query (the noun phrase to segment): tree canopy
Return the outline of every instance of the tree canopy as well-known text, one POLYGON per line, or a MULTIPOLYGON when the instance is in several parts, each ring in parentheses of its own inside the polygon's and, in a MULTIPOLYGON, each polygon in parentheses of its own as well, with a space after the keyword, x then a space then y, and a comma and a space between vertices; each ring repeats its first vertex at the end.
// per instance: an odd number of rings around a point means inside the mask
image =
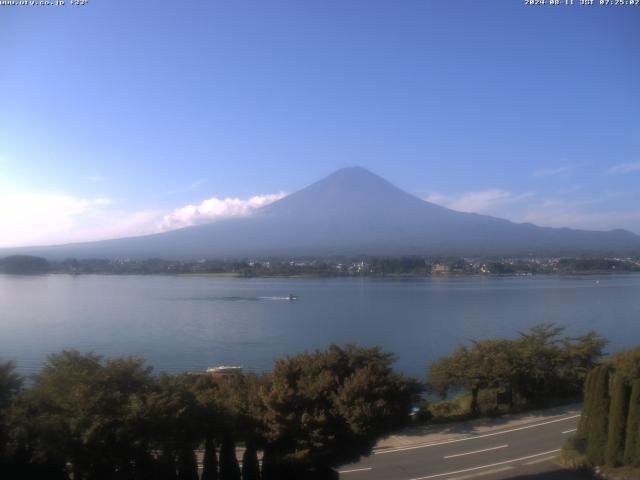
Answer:
POLYGON ((257 450, 270 450, 280 470, 276 478, 286 469, 303 476, 312 471, 314 475, 370 452, 377 439, 408 422, 410 408, 419 390, 418 383, 392 371, 393 356, 376 349, 331 346, 328 350, 301 354, 278 361, 272 374, 258 376, 249 374, 227 379, 217 380, 205 374, 155 375, 140 357, 105 359, 95 354, 66 351, 52 355, 26 389, 10 364, 0 364, 0 478, 53 478, 81 480, 124 479, 174 479, 193 480, 197 478, 196 450, 205 447, 206 478, 241 479, 241 473, 236 457, 236 441, 247 446, 243 470, 245 478, 259 478, 257 450), (221 445, 219 461, 216 455, 215 443, 221 445))
POLYGON ((450 356, 442 358, 432 364, 427 374, 427 384, 430 391, 445 398, 450 392, 467 391, 471 394, 470 414, 479 414, 478 396, 481 390, 488 389, 504 390, 515 393, 523 404, 543 404, 545 399, 580 394, 587 372, 600 361, 606 341, 593 332, 577 337, 561 337, 564 328, 551 324, 542 324, 533 327, 515 339, 492 339, 473 341, 468 345, 459 346, 450 356))
POLYGON ((275 454, 300 467, 321 469, 358 459, 362 455, 370 453, 377 439, 406 423, 409 419, 410 408, 421 389, 417 383, 392 371, 393 356, 376 348, 340 347, 333 345, 326 350, 301 354, 278 361, 271 376, 271 388, 264 392, 266 439, 275 454))

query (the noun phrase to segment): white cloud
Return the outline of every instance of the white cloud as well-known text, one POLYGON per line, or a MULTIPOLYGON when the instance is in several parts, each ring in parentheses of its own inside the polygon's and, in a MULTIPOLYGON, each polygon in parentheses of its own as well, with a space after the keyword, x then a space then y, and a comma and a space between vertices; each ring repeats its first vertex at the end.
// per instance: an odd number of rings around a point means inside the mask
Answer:
POLYGON ((635 172, 640 172, 640 162, 631 162, 629 163, 624 163, 613 166, 608 170, 608 174, 625 174, 635 172))
MULTIPOLYGON (((12 190, 10 185, 0 183, 0 247, 36 245, 47 245, 108 239, 157 233, 193 225, 212 222, 224 218, 250 215, 258 208, 284 197, 285 193, 259 195, 247 199, 231 198, 219 199, 215 197, 207 199, 196 205, 187 205, 170 211, 157 209, 126 211, 105 197, 82 198, 66 194, 38 192, 29 192, 12 190)), ((201 184, 207 179, 200 179, 201 184)))
POLYGON ((519 222, 529 222, 537 225, 560 228, 564 227, 593 230, 606 230, 624 228, 640 234, 640 211, 601 211, 595 212, 582 209, 577 203, 552 201, 537 206, 515 220, 519 222))
POLYGON ((526 203, 508 213, 505 217, 513 221, 521 223, 525 222, 548 227, 564 227, 593 230, 605 230, 623 228, 636 232, 640 232, 640 210, 626 207, 636 204, 631 199, 635 196, 632 192, 605 191, 599 195, 580 199, 556 198, 536 199, 536 201, 526 203), (625 206, 620 204, 620 198, 630 197, 625 206))
POLYGON ((174 210, 163 217, 160 227, 162 231, 171 230, 206 223, 225 218, 247 216, 257 209, 285 197, 287 193, 281 192, 282 193, 255 196, 248 199, 230 198, 221 199, 214 197, 207 199, 197 205, 188 205, 174 210))
POLYGON ((584 199, 542 198, 532 193, 522 193, 518 194, 498 189, 489 189, 475 192, 467 192, 456 195, 446 195, 439 193, 432 193, 425 200, 459 211, 487 214, 510 220, 519 223, 531 223, 542 226, 602 230, 624 228, 640 234, 640 210, 636 209, 621 210, 619 203, 620 197, 633 197, 634 195, 628 192, 606 191, 599 196, 584 199))
POLYGON ((78 218, 88 213, 105 207, 111 204, 110 199, 102 198, 85 199, 57 193, 35 193, 13 192, 3 187, 0 191, 0 246, 10 246, 26 244, 35 244, 47 242, 54 236, 70 232, 77 223, 78 218))
POLYGON ((425 200, 429 202, 435 203, 457 211, 479 213, 495 213, 498 208, 507 205, 522 201, 535 195, 529 192, 520 194, 515 194, 511 192, 498 189, 487 189, 487 190, 468 192, 453 196, 449 196, 436 193, 430 194, 425 200))

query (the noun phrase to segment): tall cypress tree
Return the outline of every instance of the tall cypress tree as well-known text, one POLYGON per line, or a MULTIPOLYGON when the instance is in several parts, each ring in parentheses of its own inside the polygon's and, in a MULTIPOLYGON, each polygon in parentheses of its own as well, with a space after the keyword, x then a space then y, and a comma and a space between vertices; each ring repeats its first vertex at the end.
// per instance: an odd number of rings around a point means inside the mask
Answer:
POLYGON ((261 474, 262 480, 278 480, 274 465, 274 457, 271 449, 267 444, 263 451, 262 465, 261 474))
POLYGON ((135 464, 134 469, 134 473, 133 478, 136 480, 155 480, 155 460, 153 456, 147 451, 136 452, 134 459, 135 464))
POLYGON ((632 465, 636 467, 640 467, 640 432, 639 430, 639 435, 637 436, 636 441, 635 451, 634 460, 632 461, 632 465))
POLYGON ((587 459, 594 465, 603 465, 605 461, 605 455, 607 440, 608 417, 610 400, 608 391, 609 389, 609 366, 602 365, 596 368, 595 378, 591 386, 592 403, 588 420, 586 427, 588 432, 587 437, 587 459))
POLYGON ((306 478, 305 474, 300 475, 296 475, 291 466, 286 463, 272 448, 267 445, 263 452, 261 475, 261 480, 296 480, 306 478))
POLYGON ((180 451, 178 458, 178 480, 198 480, 197 461, 195 453, 190 447, 186 447, 180 451))
POLYGON ((229 432, 225 432, 221 448, 220 457, 220 474, 219 476, 220 480, 241 480, 241 474, 236 455, 235 443, 230 433, 229 432))
POLYGON ((629 403, 629 411, 627 420, 625 446, 623 457, 623 463, 627 465, 636 465, 640 466, 640 379, 633 382, 629 403))
POLYGON ((628 410, 629 391, 622 375, 618 374, 614 376, 612 390, 609 414, 608 434, 605 461, 607 465, 616 466, 622 463, 625 446, 625 432, 628 410))
POLYGON ((589 430, 590 419, 592 418, 593 402, 593 387, 597 374, 597 369, 592 369, 586 376, 584 390, 584 400, 583 407, 576 435, 576 439, 586 440, 589 430))
POLYGON ((259 480, 260 476, 259 461, 258 463, 257 453, 254 442, 250 440, 247 443, 245 451, 243 455, 242 468, 242 480, 259 480))
POLYGON ((156 473, 155 478, 159 480, 177 480, 175 459, 173 455, 165 452, 156 459, 156 473))
POLYGON ((218 464, 215 445, 210 434, 208 434, 205 441, 205 448, 204 452, 202 480, 218 480, 218 464))

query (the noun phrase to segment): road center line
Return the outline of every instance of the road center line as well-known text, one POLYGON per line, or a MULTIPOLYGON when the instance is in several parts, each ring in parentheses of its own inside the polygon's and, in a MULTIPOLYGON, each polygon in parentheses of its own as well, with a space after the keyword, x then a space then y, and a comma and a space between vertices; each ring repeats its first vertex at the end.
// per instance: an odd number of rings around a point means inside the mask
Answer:
POLYGON ((463 456, 491 451, 499 449, 506 448, 510 445, 507 444, 489 448, 487 448, 470 452, 463 453, 444 456, 444 459, 456 458, 457 457, 463 456))
POLYGON ((373 469, 371 467, 367 467, 365 468, 360 468, 356 469, 344 470, 338 471, 339 474, 352 473, 367 471, 369 471, 373 469))
POLYGON ((444 441, 435 443, 431 443, 391 449, 373 452, 374 455, 386 454, 395 452, 411 450, 436 446, 460 442, 484 438, 528 429, 547 425, 580 417, 580 414, 552 420, 531 425, 528 425, 507 430, 462 438, 444 441))
POLYGON ((515 468, 512 466, 505 466, 480 472, 471 473, 464 475, 453 477, 448 480, 467 480, 473 478, 477 478, 482 476, 491 475, 502 472, 512 470, 515 468))
POLYGON ((554 459, 555 457, 553 454, 552 456, 544 457, 540 458, 524 463, 524 465, 532 465, 545 462, 548 462, 554 459))
POLYGON ((493 467, 530 459, 533 458, 548 455, 559 452, 560 448, 555 450, 549 451, 518 458, 495 463, 461 470, 450 472, 443 473, 420 477, 413 478, 409 480, 423 480, 462 473, 493 467))
POLYGON ((577 428, 573 428, 573 429, 566 430, 560 433, 565 434, 566 434, 574 432, 578 431, 577 430, 577 428))

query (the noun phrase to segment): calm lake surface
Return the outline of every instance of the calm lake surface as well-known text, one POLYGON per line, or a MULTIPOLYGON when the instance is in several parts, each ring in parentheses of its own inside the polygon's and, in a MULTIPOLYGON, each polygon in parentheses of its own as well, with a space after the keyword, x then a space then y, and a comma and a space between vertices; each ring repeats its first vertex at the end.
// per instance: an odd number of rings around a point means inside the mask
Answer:
POLYGON ((612 276, 557 277, 553 276, 487 278, 367 279, 249 279, 178 276, 16 276, 0 275, 0 360, 15 359, 21 372, 27 374, 37 372, 49 353, 71 348, 108 355, 143 355, 156 370, 174 372, 203 369, 222 364, 242 365, 249 370, 261 371, 270 370, 273 360, 283 355, 326 346, 332 342, 380 345, 398 355, 397 367, 404 372, 423 377, 428 364, 469 339, 499 336, 513 337, 526 328, 545 321, 566 326, 568 334, 581 334, 594 329, 610 340, 609 352, 640 344, 640 274, 612 276), (286 297, 293 292, 300 300, 291 303, 286 297))

